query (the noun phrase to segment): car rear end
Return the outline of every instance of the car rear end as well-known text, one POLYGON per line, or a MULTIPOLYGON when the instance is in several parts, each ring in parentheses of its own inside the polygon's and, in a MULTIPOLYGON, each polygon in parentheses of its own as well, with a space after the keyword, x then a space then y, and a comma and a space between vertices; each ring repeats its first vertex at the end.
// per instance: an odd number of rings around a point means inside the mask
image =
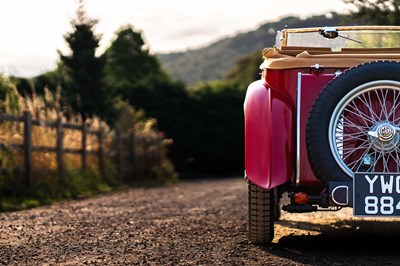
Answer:
POLYGON ((278 33, 276 47, 263 49, 262 78, 249 86, 244 104, 245 120, 245 176, 249 183, 249 236, 251 242, 269 243, 273 238, 273 225, 280 199, 287 192, 291 201, 282 207, 285 211, 298 213, 325 210, 338 210, 344 207, 353 207, 355 216, 398 216, 400 208, 400 107, 400 85, 398 80, 400 53, 400 48, 392 46, 400 39, 400 27, 334 27, 284 30, 278 33), (266 225, 270 233, 260 239, 250 236, 266 225), (263 226, 258 222, 261 216, 272 217, 263 226), (257 208, 264 211, 257 214, 257 208))

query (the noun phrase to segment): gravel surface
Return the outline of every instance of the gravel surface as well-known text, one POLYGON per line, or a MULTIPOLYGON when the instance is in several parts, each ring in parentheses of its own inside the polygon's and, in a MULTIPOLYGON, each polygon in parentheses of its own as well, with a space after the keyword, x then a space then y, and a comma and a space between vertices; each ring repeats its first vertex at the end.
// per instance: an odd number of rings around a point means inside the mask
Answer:
POLYGON ((247 186, 243 178, 216 179, 186 182, 162 188, 136 188, 123 192, 104 195, 89 199, 60 203, 19 212, 0 213, 0 264, 7 265, 400 265, 400 253, 396 243, 400 236, 400 223, 394 219, 384 219, 380 220, 353 218, 349 209, 338 212, 322 212, 306 214, 291 214, 282 212, 281 220, 276 223, 274 244, 267 246, 258 246, 247 243, 247 186))

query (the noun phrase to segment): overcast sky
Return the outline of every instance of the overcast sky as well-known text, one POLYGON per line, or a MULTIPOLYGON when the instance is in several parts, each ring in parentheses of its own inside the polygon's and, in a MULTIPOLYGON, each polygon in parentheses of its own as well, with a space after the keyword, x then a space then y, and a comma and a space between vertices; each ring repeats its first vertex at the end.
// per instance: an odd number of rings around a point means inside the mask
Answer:
MULTIPOLYGON (((273 21, 288 15, 292 15, 305 17, 315 14, 321 14, 331 11, 344 12, 348 7, 340 0, 248 0, 244 1, 234 0, 203 0, 199 1, 187 0, 86 0, 86 10, 89 17, 100 20, 95 28, 95 33, 102 35, 100 52, 104 50, 110 43, 116 31, 122 26, 129 24, 141 31, 146 43, 153 53, 176 51, 200 47, 222 38, 255 29, 266 22, 273 21)), ((0 50, 0 72, 26 77, 34 76, 55 68, 58 58, 57 49, 67 54, 68 50, 63 35, 72 31, 70 22, 75 16, 77 5, 76 0, 0 0, 0 23, 1 27, 0 50)))

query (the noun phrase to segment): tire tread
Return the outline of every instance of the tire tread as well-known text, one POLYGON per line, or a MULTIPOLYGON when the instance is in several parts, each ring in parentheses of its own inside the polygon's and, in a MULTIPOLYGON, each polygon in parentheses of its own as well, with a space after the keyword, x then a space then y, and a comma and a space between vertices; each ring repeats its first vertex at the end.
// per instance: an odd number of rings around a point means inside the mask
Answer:
POLYGON ((273 190, 269 190, 261 188, 252 183, 248 180, 248 210, 249 214, 248 223, 248 238, 251 243, 258 244, 269 244, 273 240, 274 236, 274 210, 273 206, 274 206, 273 190))

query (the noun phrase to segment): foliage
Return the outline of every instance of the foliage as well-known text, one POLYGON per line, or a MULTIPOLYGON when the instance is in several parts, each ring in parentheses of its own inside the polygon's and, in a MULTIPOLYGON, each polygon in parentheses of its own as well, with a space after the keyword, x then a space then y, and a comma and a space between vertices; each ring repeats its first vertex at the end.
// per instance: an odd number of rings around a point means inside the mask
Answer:
POLYGON ((192 90, 190 94, 192 103, 185 116, 192 123, 188 123, 185 132, 190 137, 185 144, 187 155, 187 167, 196 173, 225 175, 242 173, 243 169, 243 142, 244 138, 243 127, 243 102, 245 91, 234 83, 226 82, 215 82, 211 83, 205 83, 192 90))
MULTIPOLYGON (((130 105, 140 113, 140 110, 145 110, 147 116, 156 118, 157 122, 154 126, 158 129, 162 131, 167 139, 174 138, 174 145, 171 146, 171 152, 173 163, 180 169, 181 159, 180 152, 185 152, 186 148, 180 145, 182 143, 178 140, 184 133, 183 120, 185 111, 184 106, 187 102, 188 96, 184 86, 181 82, 171 80, 169 76, 163 71, 157 58, 153 55, 151 55, 146 47, 140 32, 134 30, 132 26, 128 25, 116 32, 116 37, 109 47, 102 56, 106 61, 105 72, 105 79, 109 87, 118 94, 125 106, 130 105)), ((125 118, 129 115, 129 108, 122 108, 116 104, 117 113, 124 114, 125 119, 114 119, 114 126, 122 128, 126 127, 126 122, 125 118)), ((140 121, 135 121, 136 126, 140 121)))
POLYGON ((113 91, 105 87, 103 81, 104 59, 100 57, 96 57, 96 50, 99 45, 100 37, 94 34, 93 29, 97 21, 87 17, 81 1, 77 13, 77 18, 72 21, 71 24, 74 30, 66 35, 64 37, 70 48, 72 53, 71 55, 64 55, 59 51, 61 61, 64 81, 62 85, 62 95, 65 102, 74 110, 80 113, 85 118, 95 115, 104 118, 111 110, 113 99, 113 91))
POLYGON ((43 176, 37 183, 34 190, 29 190, 25 188, 21 188, 21 183, 16 183, 18 190, 14 187, 12 190, 6 191, 3 188, 0 200, 0 211, 8 211, 24 209, 35 207, 42 205, 51 203, 62 200, 86 198, 100 193, 104 193, 116 190, 122 189, 127 186, 120 182, 114 177, 111 182, 100 175, 98 171, 91 171, 84 173, 80 171, 75 170, 63 172, 64 182, 55 182, 57 181, 48 182, 53 178, 43 176))
MULTIPOLYGON (((120 101, 116 106, 117 119, 114 124, 115 128, 122 133, 131 133, 135 135, 135 138, 150 138, 157 141, 143 150, 144 147, 136 147, 138 153, 141 153, 144 158, 141 164, 136 164, 135 169, 136 167, 135 175, 137 176, 146 177, 144 182, 148 182, 150 180, 154 183, 162 183, 174 181, 178 180, 178 174, 176 173, 174 165, 169 158, 168 152, 172 143, 171 139, 165 137, 163 133, 158 130, 157 120, 153 118, 147 118, 143 109, 137 110, 125 101, 120 101), (155 167, 151 162, 144 163, 147 157, 158 157, 155 167)), ((127 179, 133 179, 136 184, 141 181, 131 176, 124 181, 130 181, 127 179)))
POLYGON ((259 68, 262 62, 262 51, 257 51, 249 55, 239 59, 234 67, 229 70, 226 76, 226 80, 233 82, 235 82, 238 86, 244 90, 246 90, 249 84, 256 80, 260 79, 261 75, 260 76, 261 71, 259 68))
POLYGON ((44 73, 32 78, 25 78, 21 77, 11 76, 10 79, 16 86, 17 90, 20 95, 31 95, 33 94, 44 95, 45 88, 55 93, 62 83, 62 75, 59 68, 55 70, 44 73))
POLYGON ((145 135, 149 134, 154 135, 157 129, 157 121, 153 118, 147 118, 143 109, 137 110, 125 101, 119 101, 116 105, 116 110, 118 115, 116 120, 114 124, 114 127, 122 132, 126 132, 133 131, 137 134, 141 135, 145 135))
POLYGON ((18 112, 19 108, 18 104, 19 96, 18 92, 17 92, 15 84, 7 77, 1 74, 0 75, 0 110, 4 112, 11 113, 13 113, 18 112))
POLYGON ((353 8, 350 12, 350 18, 356 21, 360 24, 369 25, 400 25, 400 0, 370 0, 366 1, 354 0, 343 0, 343 2, 351 6, 353 8))
POLYGON ((187 132, 185 132, 185 127, 186 123, 191 123, 194 121, 186 121, 188 113, 187 105, 190 105, 187 93, 183 85, 178 82, 171 81, 160 75, 153 76, 151 74, 138 82, 126 87, 127 92, 128 94, 126 100, 129 104, 140 110, 145 110, 147 117, 154 117, 157 121, 157 129, 163 132, 168 139, 173 138, 174 143, 170 149, 170 154, 174 163, 179 170, 182 159, 185 155, 181 153, 186 153, 187 149, 181 141, 181 138, 187 138, 187 132))
POLYGON ((116 39, 112 42, 110 47, 106 50, 103 56, 106 62, 105 69, 106 80, 109 86, 115 88, 117 93, 122 95, 124 99, 128 97, 125 87, 138 82, 149 75, 160 75, 162 74, 158 60, 154 56, 150 55, 148 49, 146 49, 141 33, 137 31, 136 32, 130 24, 121 28, 116 34, 116 39))

